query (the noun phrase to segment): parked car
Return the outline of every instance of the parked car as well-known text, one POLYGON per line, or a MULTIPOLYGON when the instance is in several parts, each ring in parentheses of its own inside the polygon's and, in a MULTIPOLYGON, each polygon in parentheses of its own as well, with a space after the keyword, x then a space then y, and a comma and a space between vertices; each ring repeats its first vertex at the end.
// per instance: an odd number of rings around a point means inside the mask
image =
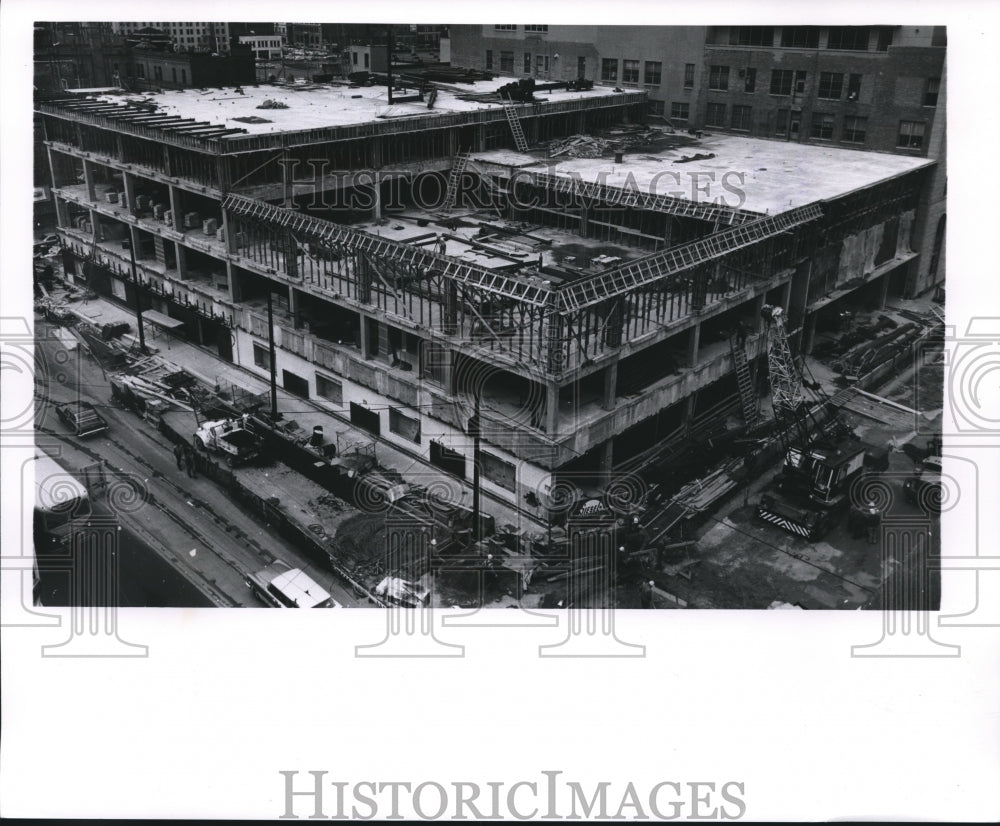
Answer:
POLYGON ((279 560, 262 570, 247 576, 245 581, 247 585, 259 598, 270 606, 282 608, 323 608, 342 607, 328 592, 300 568, 293 568, 279 560))
POLYGON ((57 412, 59 417, 72 431, 75 435, 81 438, 91 436, 106 431, 108 427, 106 420, 97 412, 93 405, 86 402, 77 401, 58 405, 57 412))

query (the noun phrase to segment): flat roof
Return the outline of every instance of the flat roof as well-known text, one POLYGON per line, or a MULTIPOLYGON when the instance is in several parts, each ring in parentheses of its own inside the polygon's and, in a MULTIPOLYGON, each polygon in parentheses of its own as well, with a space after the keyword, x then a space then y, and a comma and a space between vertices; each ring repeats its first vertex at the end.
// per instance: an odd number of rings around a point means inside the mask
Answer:
MULTIPOLYGON (((146 101, 156 104, 157 110, 166 114, 242 129, 252 136, 335 126, 357 125, 385 119, 441 115, 500 108, 501 103, 462 99, 466 95, 488 95, 516 78, 499 77, 492 80, 465 84, 436 84, 437 94, 431 109, 426 101, 388 104, 388 88, 380 85, 352 87, 345 83, 336 85, 311 83, 278 85, 242 86, 242 93, 236 91, 237 87, 173 90, 144 94, 110 94, 97 96, 100 101, 115 103, 146 101), (267 100, 283 104, 289 108, 265 109, 257 108, 267 100), (249 123, 236 119, 242 117, 260 118, 269 122, 249 123)), ((596 86, 590 91, 553 90, 535 93, 536 102, 545 103, 615 96, 613 88, 596 86)), ((396 98, 417 94, 416 85, 407 81, 406 90, 393 92, 396 98)))
POLYGON ((706 136, 693 144, 651 152, 626 153, 619 164, 612 157, 539 159, 505 149, 471 153, 473 159, 565 177, 572 175, 589 182, 598 181, 610 187, 637 188, 644 192, 687 199, 702 203, 717 203, 772 215, 822 200, 831 199, 934 163, 931 159, 767 139, 715 134, 706 136))

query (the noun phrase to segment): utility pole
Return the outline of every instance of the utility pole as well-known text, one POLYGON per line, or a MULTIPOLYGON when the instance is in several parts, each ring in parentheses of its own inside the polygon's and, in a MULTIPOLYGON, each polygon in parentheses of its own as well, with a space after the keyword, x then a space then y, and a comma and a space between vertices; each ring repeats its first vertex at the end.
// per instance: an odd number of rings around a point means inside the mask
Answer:
POLYGON ((470 426, 474 440, 473 465, 473 516, 472 540, 474 545, 478 544, 480 537, 480 466, 481 462, 480 449, 480 435, 481 431, 480 420, 480 410, 481 388, 475 388, 475 399, 474 416, 470 426))
POLYGON ((277 424, 278 420, 277 398, 276 375, 276 360, 274 336, 272 291, 269 284, 267 295, 268 327, 270 374, 271 414, 272 424, 277 424))
POLYGON ((131 237, 122 242, 128 248, 130 255, 132 283, 134 298, 134 306, 138 330, 140 351, 145 355, 146 349, 144 335, 144 323, 142 313, 135 255, 131 237))

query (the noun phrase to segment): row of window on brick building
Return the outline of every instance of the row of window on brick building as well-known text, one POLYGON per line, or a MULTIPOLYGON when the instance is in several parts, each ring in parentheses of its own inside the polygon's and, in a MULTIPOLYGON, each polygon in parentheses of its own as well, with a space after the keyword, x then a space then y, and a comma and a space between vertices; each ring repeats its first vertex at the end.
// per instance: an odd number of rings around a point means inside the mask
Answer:
MULTIPOLYGON (((816 95, 820 99, 855 101, 859 99, 863 78, 862 74, 833 72, 820 72, 816 95)), ((750 66, 737 71, 738 80, 731 84, 731 67, 723 65, 709 65, 708 86, 709 91, 741 91, 754 94, 757 90, 757 70, 750 66)), ((803 70, 781 69, 771 69, 768 90, 770 95, 783 96, 805 93, 808 72, 803 70)), ((940 88, 940 77, 926 78, 922 104, 929 107, 936 107, 940 88)))
MULTIPOLYGON (((821 35, 826 34, 822 47, 829 50, 868 51, 873 47, 877 51, 887 51, 892 44, 894 27, 882 26, 833 26, 829 27, 813 26, 785 26, 777 29, 779 33, 776 42, 776 26, 734 26, 727 29, 713 29, 708 42, 713 45, 732 45, 771 48, 776 47, 818 49, 821 45, 821 35)), ((524 33, 548 33, 548 25, 523 25, 524 33)), ((496 24, 494 30, 506 32, 518 32, 518 24, 496 24)))
MULTIPOLYGON (((864 116, 844 115, 840 121, 839 137, 836 133, 837 116, 833 113, 813 112, 808 126, 810 138, 818 140, 836 140, 853 144, 864 144, 867 138, 868 118, 864 116)), ((705 126, 749 132, 753 130, 753 107, 748 105, 733 105, 729 108, 725 103, 708 102, 705 113, 705 126)), ((774 137, 797 137, 802 129, 801 110, 777 109, 772 125, 774 137)), ((926 125, 923 121, 899 121, 896 145, 900 148, 919 149, 923 146, 926 125)), ((673 103, 670 117, 677 119, 687 119, 689 111, 687 104, 673 103)))
MULTIPOLYGON (((621 82, 627 85, 643 85, 651 87, 660 87, 663 80, 663 65, 661 61, 641 61, 637 59, 627 59, 610 58, 601 60, 601 82, 621 82), (619 62, 621 66, 621 75, 619 79, 619 62)), ((485 69, 507 73, 514 73, 516 53, 512 50, 500 50, 498 62, 493 50, 485 50, 485 69)), ((521 73, 525 74, 549 72, 550 67, 550 57, 546 54, 534 54, 530 52, 521 52, 521 73)), ((685 65, 683 82, 685 88, 694 88, 695 63, 685 65)), ((577 76, 582 78, 586 76, 586 56, 581 55, 576 58, 577 76)))

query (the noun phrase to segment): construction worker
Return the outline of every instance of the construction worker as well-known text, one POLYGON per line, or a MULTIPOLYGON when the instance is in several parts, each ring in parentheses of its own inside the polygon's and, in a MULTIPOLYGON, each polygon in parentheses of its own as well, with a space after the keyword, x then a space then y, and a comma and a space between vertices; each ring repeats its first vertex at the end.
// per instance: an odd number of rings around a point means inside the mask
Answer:
POLYGON ((646 609, 655 607, 653 600, 653 588, 656 583, 652 580, 651 580, 641 582, 639 589, 640 603, 640 607, 646 609))
POLYGON ((175 456, 176 463, 179 470, 184 470, 184 459, 185 451, 183 446, 178 442, 174 447, 173 452, 175 456))
POLYGON ((184 450, 184 455, 188 476, 195 479, 197 475, 195 465, 195 457, 193 447, 189 445, 185 445, 184 450))
POLYGON ((748 327, 742 319, 738 321, 737 328, 737 339, 738 347, 743 348, 745 345, 748 335, 748 327))

